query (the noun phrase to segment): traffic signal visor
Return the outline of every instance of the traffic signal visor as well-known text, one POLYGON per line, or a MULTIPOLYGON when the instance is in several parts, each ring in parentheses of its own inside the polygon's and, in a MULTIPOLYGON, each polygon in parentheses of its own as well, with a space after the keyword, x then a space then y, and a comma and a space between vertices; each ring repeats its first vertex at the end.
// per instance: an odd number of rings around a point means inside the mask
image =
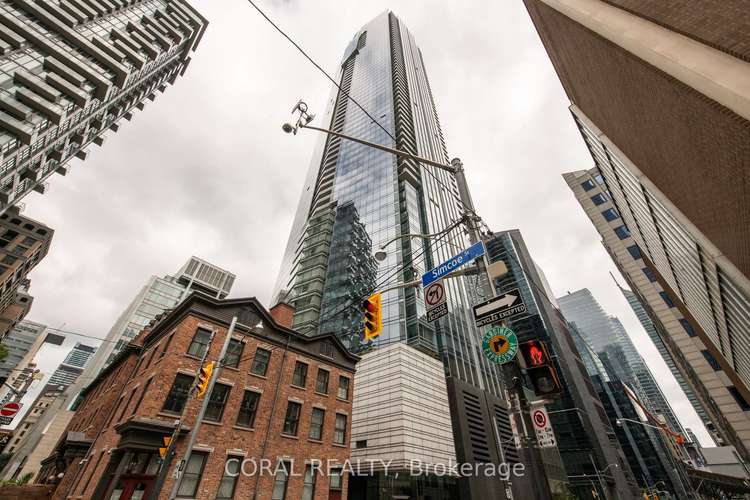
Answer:
POLYGON ((198 389, 197 396, 200 397, 204 395, 208 387, 211 376, 213 370, 214 364, 213 362, 209 362, 201 368, 198 380, 197 389, 198 389))
POLYGON ((362 306, 364 319, 364 342, 366 343, 378 337, 382 331, 382 314, 381 293, 377 292, 364 301, 362 306))

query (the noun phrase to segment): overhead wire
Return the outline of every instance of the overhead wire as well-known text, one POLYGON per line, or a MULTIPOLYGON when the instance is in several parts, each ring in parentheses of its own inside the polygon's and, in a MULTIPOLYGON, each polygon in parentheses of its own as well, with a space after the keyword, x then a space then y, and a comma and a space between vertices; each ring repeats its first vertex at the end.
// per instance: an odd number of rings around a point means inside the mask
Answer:
MULTIPOLYGON (((393 134, 388 130, 354 98, 324 69, 295 41, 280 27, 252 0, 247 0, 250 5, 277 31, 286 39, 318 70, 331 82, 335 85, 338 90, 349 100, 353 102, 369 119, 392 139, 395 145, 397 141, 393 134)), ((460 204, 462 209, 471 211, 458 196, 453 195, 453 191, 446 186, 438 177, 423 165, 423 171, 429 175, 448 192, 452 194, 454 199, 460 204)))

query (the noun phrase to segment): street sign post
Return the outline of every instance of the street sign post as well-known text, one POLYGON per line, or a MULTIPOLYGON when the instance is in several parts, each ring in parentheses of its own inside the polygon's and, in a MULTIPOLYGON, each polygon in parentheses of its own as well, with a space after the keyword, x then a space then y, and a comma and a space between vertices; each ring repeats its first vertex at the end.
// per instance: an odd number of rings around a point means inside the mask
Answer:
POLYGON ((504 364, 510 362, 516 355, 518 348, 518 340, 516 334, 511 329, 504 327, 496 327, 487 331, 483 340, 482 347, 484 355, 490 360, 498 364, 504 364))
POLYGON ((446 276, 457 269, 479 257, 483 256, 485 252, 485 248, 482 241, 478 241, 457 255, 437 266, 423 275, 422 280, 422 284, 425 288, 430 284, 446 276))
POLYGON ((22 406, 22 404, 15 402, 8 402, 3 405, 0 409, 0 425, 9 425, 22 406))
POLYGON ((532 421, 533 421, 536 434, 539 445, 543 448, 552 447, 556 447, 556 439, 550 422, 548 413, 544 407, 540 407, 532 410, 532 421))
POLYGON ((429 309, 440 305, 446 302, 446 298, 445 289, 441 279, 429 285, 424 290, 424 294, 425 306, 429 309))
POLYGON ((476 327, 481 327, 527 311, 527 307, 522 300, 518 288, 504 294, 492 298, 473 307, 476 327))
POLYGON ((446 301, 446 292, 441 279, 432 283, 424 288, 424 296, 425 306, 427 310, 427 320, 431 322, 434 321, 448 313, 448 309, 446 301))

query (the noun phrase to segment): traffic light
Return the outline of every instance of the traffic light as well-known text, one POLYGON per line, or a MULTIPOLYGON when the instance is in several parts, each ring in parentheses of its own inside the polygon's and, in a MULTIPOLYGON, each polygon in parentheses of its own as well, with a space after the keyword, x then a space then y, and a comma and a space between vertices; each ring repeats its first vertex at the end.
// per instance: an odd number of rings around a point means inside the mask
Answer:
POLYGON ((379 336, 382 330, 382 314, 381 293, 377 292, 364 301, 362 305, 364 318, 364 342, 366 343, 379 336))
POLYGON ((557 395, 562 391, 556 369, 550 357, 545 343, 539 340, 531 340, 523 343, 519 345, 519 349, 523 366, 530 381, 533 389, 537 396, 549 398, 557 395))
POLYGON ((172 438, 171 436, 163 436, 163 441, 164 447, 160 447, 159 450, 159 454, 162 459, 164 459, 167 453, 169 445, 170 445, 172 438))
POLYGON ((213 362, 209 362, 201 368, 200 373, 198 379, 197 390, 198 388, 197 396, 200 397, 204 395, 208 387, 211 376, 213 370, 214 364, 213 362))

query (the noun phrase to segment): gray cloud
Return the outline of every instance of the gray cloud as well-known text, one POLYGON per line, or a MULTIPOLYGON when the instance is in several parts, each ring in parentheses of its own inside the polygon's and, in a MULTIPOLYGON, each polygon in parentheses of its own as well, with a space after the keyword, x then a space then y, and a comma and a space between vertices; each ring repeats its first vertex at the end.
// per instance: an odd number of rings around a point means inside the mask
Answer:
MULTIPOLYGON (((212 22, 185 76, 119 130, 85 162, 77 162, 69 176, 52 179, 49 194, 27 197, 27 214, 57 229, 50 254, 31 274, 35 305, 29 318, 102 338, 149 275, 173 272, 193 253, 237 273, 234 296, 253 295, 268 303, 316 137, 306 133, 291 138, 279 130, 293 104, 301 97, 322 113, 331 85, 242 0, 191 0, 212 22)), ((520 228, 557 295, 588 286, 609 313, 619 316, 644 355, 686 425, 702 431, 701 425, 607 272, 615 270, 596 233, 560 177, 561 172, 592 167, 592 162, 567 110, 567 100, 521 2, 485 2, 470 9, 453 1, 377 2, 260 2, 322 65, 333 72, 348 41, 361 25, 387 8, 392 8, 414 33, 423 52, 450 153, 464 159, 477 208, 494 229, 520 228)))

